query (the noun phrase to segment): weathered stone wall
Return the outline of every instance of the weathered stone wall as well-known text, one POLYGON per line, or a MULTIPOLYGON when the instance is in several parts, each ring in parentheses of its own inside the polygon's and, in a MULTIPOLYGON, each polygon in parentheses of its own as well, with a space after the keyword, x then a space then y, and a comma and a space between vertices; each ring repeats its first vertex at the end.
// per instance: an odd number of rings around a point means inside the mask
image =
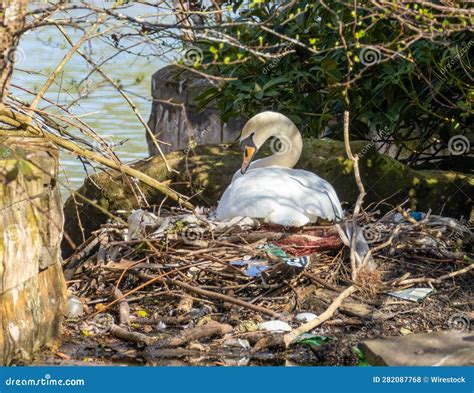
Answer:
POLYGON ((28 359, 32 353, 55 338, 58 334, 65 301, 65 283, 61 266, 60 247, 63 231, 63 216, 59 186, 57 182, 58 168, 58 150, 39 137, 20 137, 17 132, 0 131, 0 216, 0 365, 8 364, 17 359, 28 359))
MULTIPOLYGON (((210 82, 195 73, 173 66, 167 66, 157 71, 152 78, 152 93, 153 101, 151 113, 148 125, 158 140, 168 143, 170 145, 161 145, 162 150, 166 153, 181 149, 185 149, 191 145, 200 145, 224 143, 236 141, 244 124, 244 119, 234 119, 224 124, 220 119, 218 110, 210 106, 202 111, 198 107, 194 98, 206 88, 210 86, 210 82)), ((159 153, 157 148, 151 136, 146 134, 149 153, 151 156, 159 153)))

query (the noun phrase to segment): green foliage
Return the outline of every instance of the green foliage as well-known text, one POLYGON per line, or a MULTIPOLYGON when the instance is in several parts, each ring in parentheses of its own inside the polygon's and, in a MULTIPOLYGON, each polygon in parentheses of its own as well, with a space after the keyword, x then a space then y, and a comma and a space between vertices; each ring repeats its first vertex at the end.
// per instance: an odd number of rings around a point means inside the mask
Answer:
POLYGON ((298 344, 304 344, 312 346, 319 347, 329 343, 329 342, 333 340, 331 337, 323 336, 319 335, 306 334, 302 335, 301 335, 297 341, 298 344))
POLYGON ((357 365, 360 366, 370 366, 370 365, 367 361, 363 352, 356 346, 352 348, 353 352, 357 358, 358 360, 358 361, 357 365))
POLYGON ((414 152, 421 151, 434 144, 446 144, 451 136, 466 133, 473 123, 472 100, 472 53, 474 46, 474 35, 467 29, 458 29, 460 25, 471 26, 472 20, 461 18, 434 19, 430 9, 421 8, 415 3, 407 6, 424 38, 413 39, 418 33, 408 28, 414 21, 401 22, 386 11, 376 8, 368 2, 357 2, 362 5, 354 11, 350 2, 326 1, 327 8, 317 1, 304 0, 285 8, 277 1, 257 2, 242 11, 242 1, 227 1, 233 12, 229 18, 238 24, 225 28, 224 33, 234 38, 241 46, 205 41, 199 43, 204 54, 203 62, 198 66, 212 74, 236 79, 206 90, 197 98, 203 106, 215 101, 225 121, 234 116, 250 117, 263 110, 277 110, 290 117, 306 136, 319 136, 324 132, 335 138, 342 138, 342 112, 346 107, 351 113, 351 137, 355 139, 373 137, 374 133, 382 133, 384 138, 391 138, 395 144, 414 152), (249 25, 264 22, 271 25, 274 33, 249 25), (264 54, 270 54, 274 58, 265 58, 264 54), (253 49, 251 53, 241 47, 253 49))

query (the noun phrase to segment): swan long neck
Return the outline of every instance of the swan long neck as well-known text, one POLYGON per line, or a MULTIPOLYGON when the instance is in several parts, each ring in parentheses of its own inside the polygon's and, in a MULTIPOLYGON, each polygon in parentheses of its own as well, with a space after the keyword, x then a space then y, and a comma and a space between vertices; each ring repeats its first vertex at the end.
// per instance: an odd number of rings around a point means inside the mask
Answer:
POLYGON ((303 141, 300 133, 296 127, 292 122, 286 122, 277 127, 272 129, 272 131, 268 133, 267 139, 274 137, 278 139, 278 141, 272 141, 271 148, 274 154, 256 161, 251 166, 252 168, 274 166, 278 166, 292 168, 296 165, 301 155, 303 147, 303 141))

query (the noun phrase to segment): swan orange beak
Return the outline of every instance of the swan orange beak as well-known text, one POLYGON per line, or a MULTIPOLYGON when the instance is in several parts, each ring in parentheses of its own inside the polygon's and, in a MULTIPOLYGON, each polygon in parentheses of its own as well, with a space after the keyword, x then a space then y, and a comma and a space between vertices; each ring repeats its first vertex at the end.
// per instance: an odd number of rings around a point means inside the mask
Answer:
POLYGON ((247 170, 255 154, 256 150, 254 147, 250 146, 245 146, 242 164, 241 167, 241 173, 244 174, 247 170))
POLYGON ((240 145, 243 152, 243 159, 241 167, 241 174, 245 174, 249 167, 257 151, 257 149, 253 140, 253 134, 248 137, 242 140, 241 141, 240 145))

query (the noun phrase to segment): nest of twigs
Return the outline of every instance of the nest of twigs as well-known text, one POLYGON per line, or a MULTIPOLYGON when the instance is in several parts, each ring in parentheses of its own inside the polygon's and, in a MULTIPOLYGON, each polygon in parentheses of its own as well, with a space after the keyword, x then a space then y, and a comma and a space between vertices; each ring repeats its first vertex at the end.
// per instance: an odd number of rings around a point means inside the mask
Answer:
MULTIPOLYGON (((322 310, 311 309, 309 300, 317 286, 330 290, 334 297, 352 283, 348 247, 344 246, 334 226, 315 226, 297 229, 263 225, 252 219, 240 219, 224 223, 215 222, 205 210, 190 211, 174 209, 155 214, 141 210, 133 212, 128 219, 128 225, 107 223, 89 237, 64 264, 70 291, 88 305, 81 318, 86 324, 101 318, 107 320, 105 331, 118 337, 141 343, 175 347, 188 345, 190 341, 212 336, 239 337, 243 333, 259 330, 259 324, 268 319, 283 321, 293 330, 305 322, 294 317, 299 313, 311 311, 318 315, 322 310), (176 342, 161 338, 157 333, 140 330, 134 323, 143 323, 158 326, 175 326, 182 330, 176 342), (130 304, 139 304, 134 309, 153 309, 142 316, 130 312, 130 304), (159 307, 149 307, 151 300, 159 301, 159 307)), ((408 288, 414 285, 433 286, 447 279, 455 280, 459 276, 472 274, 472 231, 468 223, 442 217, 428 215, 417 221, 405 213, 398 217, 392 212, 378 220, 371 219, 360 225, 370 246, 375 267, 362 269, 350 295, 372 306, 382 304, 377 296, 389 290, 408 288), (381 270, 380 265, 387 266, 387 260, 398 265, 390 271, 381 270)), ((342 322, 357 324, 353 317, 342 322)))

